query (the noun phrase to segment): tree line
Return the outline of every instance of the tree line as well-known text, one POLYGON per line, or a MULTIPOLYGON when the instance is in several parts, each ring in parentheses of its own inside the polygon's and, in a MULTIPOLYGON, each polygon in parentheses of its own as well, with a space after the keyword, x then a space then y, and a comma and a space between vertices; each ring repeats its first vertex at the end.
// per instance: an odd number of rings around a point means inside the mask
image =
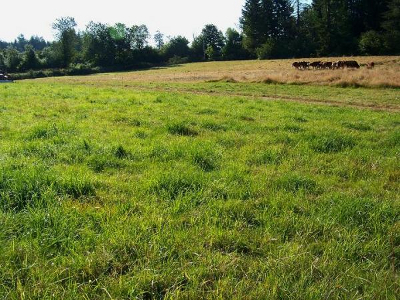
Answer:
POLYGON ((58 18, 52 26, 56 33, 54 42, 48 42, 36 35, 27 40, 22 34, 12 43, 0 41, 0 69, 5 69, 9 72, 24 72, 30 70, 53 69, 68 69, 85 72, 97 69, 122 70, 168 63, 173 64, 193 61, 286 58, 353 55, 367 55, 400 54, 400 0, 314 0, 309 4, 299 0, 245 0, 240 21, 240 31, 230 27, 224 34, 213 24, 206 24, 200 33, 191 43, 183 36, 166 37, 159 31, 152 37, 146 25, 134 25, 130 27, 122 23, 112 25, 90 22, 83 31, 76 31, 77 25, 73 17, 58 18), (153 46, 149 45, 152 38, 154 41, 153 46))
POLYGON ((369 55, 400 54, 400 0, 313 0, 310 5, 305 5, 301 0, 246 0, 242 13, 241 22, 244 47, 255 57, 262 59, 271 58, 310 57, 354 55, 369 55))

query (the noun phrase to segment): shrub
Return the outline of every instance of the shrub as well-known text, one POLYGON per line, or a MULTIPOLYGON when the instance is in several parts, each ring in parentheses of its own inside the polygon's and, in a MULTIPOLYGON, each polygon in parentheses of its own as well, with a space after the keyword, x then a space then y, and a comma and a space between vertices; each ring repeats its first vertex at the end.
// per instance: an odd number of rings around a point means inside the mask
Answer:
POLYGON ((173 65, 184 64, 189 62, 189 58, 187 57, 181 57, 176 55, 168 59, 168 63, 169 65, 173 65))
POLYGON ((371 31, 364 32, 361 36, 359 44, 360 52, 366 55, 376 55, 381 54, 385 51, 384 50, 382 45, 384 45, 383 41, 382 34, 379 33, 375 31, 371 30, 371 31))

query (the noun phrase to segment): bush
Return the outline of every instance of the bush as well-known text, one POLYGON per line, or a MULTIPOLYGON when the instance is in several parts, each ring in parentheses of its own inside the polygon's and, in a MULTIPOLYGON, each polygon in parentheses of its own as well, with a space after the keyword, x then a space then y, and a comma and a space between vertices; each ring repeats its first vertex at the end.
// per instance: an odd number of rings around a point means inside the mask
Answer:
POLYGON ((270 39, 260 47, 256 49, 257 58, 260 59, 284 58, 289 58, 292 52, 291 49, 292 45, 290 41, 281 40, 277 41, 277 40, 270 39))
POLYGON ((375 31, 371 30, 366 32, 362 34, 360 39, 359 46, 361 53, 367 55, 376 55, 381 54, 385 52, 384 49, 383 44, 384 46, 382 35, 379 33, 375 31))
POLYGON ((184 64, 189 62, 189 58, 187 57, 181 57, 176 55, 172 57, 168 60, 168 64, 171 65, 173 65, 184 64))
POLYGON ((260 47, 256 49, 257 58, 260 59, 269 59, 274 57, 275 47, 275 42, 272 40, 270 40, 264 44, 260 47))

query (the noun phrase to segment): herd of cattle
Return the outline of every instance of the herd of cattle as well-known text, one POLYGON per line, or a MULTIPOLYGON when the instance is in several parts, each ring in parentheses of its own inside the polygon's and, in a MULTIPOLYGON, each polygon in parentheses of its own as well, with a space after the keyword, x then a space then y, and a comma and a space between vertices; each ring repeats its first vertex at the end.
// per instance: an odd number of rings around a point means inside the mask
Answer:
MULTIPOLYGON (((360 67, 359 63, 356 61, 343 61, 329 62, 317 61, 313 62, 301 61, 299 62, 295 62, 291 65, 295 68, 299 70, 303 70, 312 69, 316 70, 327 69, 341 69, 348 68, 359 69, 360 67)), ((367 68, 371 69, 375 66, 374 62, 370 62, 366 64, 367 68)))

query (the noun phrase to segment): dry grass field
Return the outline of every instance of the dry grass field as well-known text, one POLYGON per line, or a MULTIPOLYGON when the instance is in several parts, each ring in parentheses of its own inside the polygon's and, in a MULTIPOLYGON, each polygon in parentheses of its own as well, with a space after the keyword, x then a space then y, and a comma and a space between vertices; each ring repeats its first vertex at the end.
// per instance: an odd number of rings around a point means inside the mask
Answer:
MULTIPOLYGON (((111 78, 116 81, 133 82, 195 82, 216 81, 239 82, 255 82, 301 84, 326 85, 338 86, 389 87, 400 87, 400 56, 387 57, 383 56, 381 57, 333 57, 321 59, 299 59, 254 61, 239 61, 195 63, 180 65, 170 68, 161 68, 142 71, 122 73, 104 74, 95 76, 95 81, 100 83, 105 82, 109 82, 111 78), (362 67, 357 70, 348 69, 330 70, 297 70, 292 67, 292 62, 301 60, 311 61, 324 60, 322 61, 354 60, 358 61, 362 67), (375 62, 375 68, 370 70, 365 67, 365 64, 372 61, 375 62)), ((87 80, 86 76, 72 79, 78 81, 87 80)))

